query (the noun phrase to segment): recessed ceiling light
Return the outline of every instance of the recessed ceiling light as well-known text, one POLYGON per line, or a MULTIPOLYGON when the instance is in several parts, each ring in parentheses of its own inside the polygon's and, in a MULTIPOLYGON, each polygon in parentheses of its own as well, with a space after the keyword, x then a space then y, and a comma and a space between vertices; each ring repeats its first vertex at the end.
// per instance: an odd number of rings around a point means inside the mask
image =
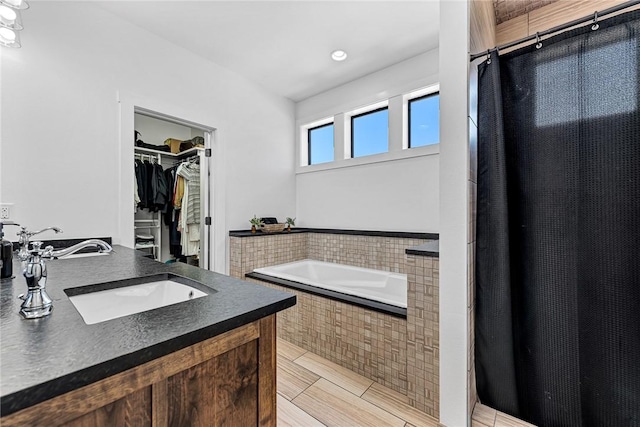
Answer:
POLYGON ((346 59, 347 58, 347 54, 345 51, 339 50, 334 50, 336 51, 332 52, 331 56, 334 61, 342 61, 346 59))

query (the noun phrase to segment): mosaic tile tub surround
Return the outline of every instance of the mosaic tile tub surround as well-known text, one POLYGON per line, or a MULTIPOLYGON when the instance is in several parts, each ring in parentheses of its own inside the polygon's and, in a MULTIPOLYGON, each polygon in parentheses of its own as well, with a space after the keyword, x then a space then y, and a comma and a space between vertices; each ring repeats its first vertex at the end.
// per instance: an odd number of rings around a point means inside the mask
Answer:
POLYGON ((300 260, 305 258, 407 274, 408 280, 407 319, 400 318, 343 302, 265 282, 247 279, 266 286, 297 294, 297 305, 278 314, 278 336, 290 342, 328 359, 381 384, 408 396, 410 405, 438 419, 439 397, 438 393, 439 375, 439 334, 438 311, 439 261, 437 255, 430 251, 426 257, 419 252, 405 253, 406 249, 430 242, 416 237, 400 237, 301 232, 253 237, 230 237, 230 272, 232 276, 245 279, 245 274, 256 268, 300 260))
POLYGON ((290 233, 288 234, 278 234, 250 237, 230 237, 230 275, 236 277, 244 279, 245 274, 251 272, 256 268, 280 264, 288 262, 296 261, 308 258, 308 252, 307 235, 303 233, 290 233))

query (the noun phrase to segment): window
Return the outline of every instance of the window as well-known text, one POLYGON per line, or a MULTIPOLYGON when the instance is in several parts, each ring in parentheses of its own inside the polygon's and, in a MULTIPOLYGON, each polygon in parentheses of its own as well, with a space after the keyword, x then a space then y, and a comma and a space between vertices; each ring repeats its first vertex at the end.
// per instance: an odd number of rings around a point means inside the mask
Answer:
POLYGON ((310 165, 334 161, 334 127, 333 123, 323 125, 308 129, 308 164, 310 165))
POLYGON ((409 144, 409 148, 417 147, 435 144, 439 144, 439 93, 435 93, 412 99, 408 102, 409 144))
POLYGON ((384 107, 379 109, 357 115, 351 117, 351 152, 353 158, 358 157, 388 152, 389 147, 388 138, 388 108, 384 107))
POLYGON ((295 173, 302 173, 362 165, 372 163, 438 154, 439 150, 439 100, 439 84, 433 84, 429 86, 398 94, 393 94, 393 98, 381 99, 355 107, 346 106, 341 112, 331 115, 311 116, 308 122, 299 124, 297 136, 299 159, 295 173))

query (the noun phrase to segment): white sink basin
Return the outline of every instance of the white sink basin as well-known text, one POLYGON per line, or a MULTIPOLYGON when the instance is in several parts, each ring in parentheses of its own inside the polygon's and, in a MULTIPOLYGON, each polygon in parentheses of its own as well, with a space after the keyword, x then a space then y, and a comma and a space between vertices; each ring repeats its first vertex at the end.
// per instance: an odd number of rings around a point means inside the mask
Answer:
POLYGON ((81 315, 86 324, 93 324, 146 311, 203 297, 208 294, 201 290, 180 282, 191 282, 190 280, 179 276, 165 274, 159 276, 155 276, 87 287, 75 288, 65 290, 70 300, 81 315), (97 290, 105 286, 120 286, 109 289, 97 290))

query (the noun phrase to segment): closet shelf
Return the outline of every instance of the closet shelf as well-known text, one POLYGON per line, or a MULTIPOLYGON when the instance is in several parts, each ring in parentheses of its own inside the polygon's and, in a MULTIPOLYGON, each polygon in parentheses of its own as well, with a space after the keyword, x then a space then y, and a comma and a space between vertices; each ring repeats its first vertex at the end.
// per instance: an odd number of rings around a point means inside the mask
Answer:
POLYGON ((136 152, 144 153, 159 154, 164 156, 173 157, 180 159, 181 158, 186 157, 197 154, 200 151, 204 151, 204 148, 195 147, 176 154, 173 153, 156 150, 140 147, 133 147, 136 152))
POLYGON ((134 226, 134 229, 145 229, 156 228, 160 228, 160 225, 158 224, 152 224, 154 225, 142 226, 134 226))
POLYGON ((135 244, 135 249, 142 249, 157 248, 160 246, 156 244, 135 244))

